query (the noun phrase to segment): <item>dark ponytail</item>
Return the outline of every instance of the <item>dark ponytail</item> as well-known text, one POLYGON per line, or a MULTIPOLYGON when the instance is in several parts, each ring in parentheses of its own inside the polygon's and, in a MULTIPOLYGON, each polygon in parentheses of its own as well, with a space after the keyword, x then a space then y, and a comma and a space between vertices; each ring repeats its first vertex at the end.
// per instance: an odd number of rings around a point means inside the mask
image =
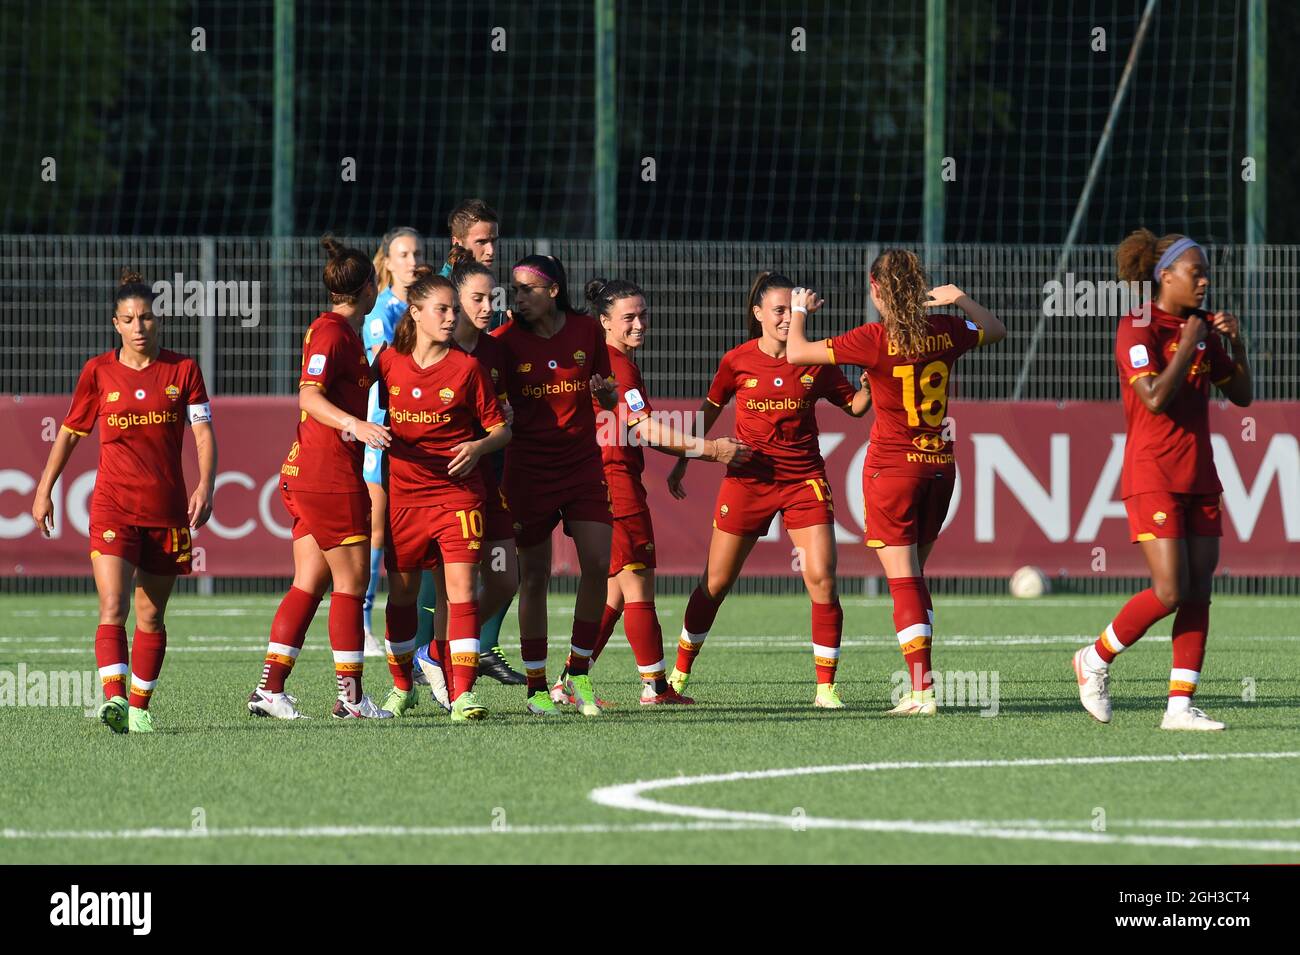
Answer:
POLYGON ((323 271, 323 281, 330 294, 331 304, 351 305, 356 303, 360 295, 375 275, 373 263, 365 253, 345 246, 329 233, 319 241, 329 257, 323 271))
POLYGON ((456 305, 455 287, 447 278, 439 274, 428 264, 419 264, 414 271, 414 280, 407 290, 406 296, 407 308, 395 329, 392 347, 397 353, 405 355, 413 352, 416 342, 416 325, 411 313, 411 307, 425 301, 434 291, 443 290, 451 292, 454 309, 456 305))
POLYGON ((644 297, 643 291, 633 282, 622 279, 607 280, 603 278, 597 278, 588 282, 585 288, 585 297, 592 314, 596 317, 609 314, 616 301, 631 297, 644 297))
POLYGON ((496 280, 493 272, 487 267, 473 259, 472 254, 467 261, 461 261, 454 263, 450 278, 452 284, 458 292, 471 277, 479 275, 485 276, 492 280, 496 280))
POLYGON ((761 324, 754 314, 754 308, 761 306, 763 300, 768 291, 774 289, 794 289, 794 283, 785 275, 769 271, 759 272, 753 282, 747 298, 746 309, 748 336, 751 340, 762 336, 762 328, 761 324))

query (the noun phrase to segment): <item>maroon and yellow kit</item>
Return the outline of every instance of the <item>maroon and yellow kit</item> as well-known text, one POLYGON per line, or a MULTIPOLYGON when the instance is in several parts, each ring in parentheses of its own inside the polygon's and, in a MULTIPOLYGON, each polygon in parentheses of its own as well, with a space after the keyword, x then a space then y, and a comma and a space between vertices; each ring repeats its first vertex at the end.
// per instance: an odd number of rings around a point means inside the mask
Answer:
POLYGON ((533 546, 546 539, 559 521, 613 522, 596 431, 595 410, 588 383, 593 375, 610 376, 609 358, 603 330, 595 319, 583 314, 566 313, 563 327, 549 339, 540 338, 516 319, 492 332, 508 351, 504 388, 514 409, 513 438, 507 447, 503 487, 514 521, 514 531, 518 546, 533 546))
POLYGON ((382 399, 386 404, 393 441, 386 455, 389 502, 385 560, 390 571, 411 572, 443 562, 478 563, 484 532, 485 489, 479 468, 457 478, 447 473, 456 448, 504 425, 504 419, 487 369, 460 348, 451 347, 441 359, 426 368, 420 368, 411 357, 386 348, 376 360, 382 399))
POLYGON ((856 392, 837 370, 824 366, 794 366, 759 349, 755 338, 724 354, 706 399, 720 408, 734 396, 736 401, 735 437, 753 449, 753 457, 743 465, 730 465, 719 489, 713 526, 739 536, 760 536, 766 533, 776 512, 781 512, 788 530, 832 522, 833 503, 819 447, 819 434, 814 407, 819 398, 847 408, 856 392))
POLYGON ((656 566, 654 533, 645 489, 642 480, 645 464, 643 448, 626 439, 627 430, 647 419, 653 412, 639 367, 629 355, 611 346, 607 346, 611 370, 617 382, 618 405, 613 413, 618 423, 615 440, 602 442, 601 453, 614 519, 609 575, 614 576, 624 570, 652 569, 656 566))
POLYGON ((185 424, 210 421, 210 406, 201 372, 192 359, 164 349, 142 370, 120 363, 116 349, 90 359, 82 369, 63 428, 84 438, 102 419, 99 461, 90 511, 91 558, 107 554, 119 557, 152 574, 183 575, 191 573, 191 547, 186 490, 181 457, 185 424))
POLYGON ((1221 486, 1213 460, 1208 417, 1210 385, 1224 386, 1238 371, 1217 334, 1212 333, 1196 346, 1198 352, 1180 389, 1160 415, 1147 410, 1132 386, 1141 378, 1161 374, 1177 351, 1184 320, 1151 305, 1149 320, 1138 311, 1120 320, 1116 341, 1116 360, 1120 376, 1127 430, 1121 486, 1133 541, 1188 536, 1221 536, 1221 486))
MULTIPOLYGON (((484 541, 507 540, 513 537, 513 522, 499 477, 505 451, 489 457, 480 462, 480 475, 485 487, 485 518, 484 541)), ((507 401, 508 397, 504 390, 505 370, 509 355, 504 345, 489 334, 480 334, 473 351, 469 353, 488 373, 498 401, 507 401)))
POLYGON ((955 466, 951 443, 945 435, 949 386, 957 358, 982 343, 983 329, 965 317, 943 314, 929 314, 930 329, 921 355, 904 357, 889 339, 883 323, 868 323, 825 342, 832 363, 858 365, 867 371, 875 414, 863 475, 865 543, 870 547, 925 545, 935 541, 947 512, 955 480, 955 466))
MULTIPOLYGON (((362 474, 365 445, 301 412, 295 440, 281 468, 281 489, 285 504, 293 519, 293 539, 311 535, 322 549, 369 540, 370 533, 369 500, 362 474)), ((371 384, 369 363, 361 338, 344 317, 328 311, 317 318, 304 335, 300 387, 320 387, 330 402, 360 422, 366 421, 368 390, 371 384)))

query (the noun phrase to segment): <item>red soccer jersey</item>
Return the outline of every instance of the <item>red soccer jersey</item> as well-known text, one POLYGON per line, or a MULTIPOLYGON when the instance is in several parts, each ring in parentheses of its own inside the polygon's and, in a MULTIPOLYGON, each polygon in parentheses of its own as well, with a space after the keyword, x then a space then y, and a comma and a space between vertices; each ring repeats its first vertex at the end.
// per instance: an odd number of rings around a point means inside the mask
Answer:
MULTIPOLYGON (((611 369, 617 382, 618 405, 614 412, 604 412, 614 418, 614 428, 602 428, 601 454, 615 518, 640 512, 648 508, 646 494, 641 478, 645 466, 643 449, 640 444, 632 444, 627 430, 649 417, 653 412, 639 368, 630 355, 607 345, 611 369)), ((596 414, 600 416, 604 411, 596 406, 596 414)))
POLYGON ((855 392, 838 370, 824 366, 793 366, 784 359, 771 357, 758 348, 759 339, 752 339, 724 354, 707 396, 708 401, 721 408, 734 394, 736 398, 735 438, 754 449, 752 458, 743 465, 729 465, 727 474, 771 481, 799 481, 820 475, 824 470, 814 406, 822 398, 844 408, 852 402, 855 392))
POLYGON ((513 437, 506 450, 506 468, 517 476, 527 475, 548 489, 584 482, 602 474, 600 449, 597 442, 595 416, 588 382, 594 374, 610 377, 609 358, 602 327, 588 315, 567 312, 562 329, 549 339, 541 338, 515 319, 491 333, 505 346, 509 357, 504 376, 506 393, 514 411, 513 437))
POLYGON ((147 527, 179 527, 188 525, 186 489, 181 459, 185 422, 210 421, 209 401, 199 367, 191 358, 162 349, 155 360, 141 370, 120 363, 116 349, 90 359, 83 368, 63 428, 82 436, 91 433, 98 419, 102 419, 99 462, 91 508, 95 521, 147 527))
POLYGON ((389 348, 380 353, 377 366, 382 396, 386 399, 393 441, 386 456, 389 469, 389 500, 392 507, 430 506, 473 507, 482 505, 486 491, 478 468, 455 479, 447 473, 457 445, 477 439, 479 426, 489 432, 504 425, 504 419, 487 373, 477 361, 459 348, 452 348, 436 363, 422 370, 410 355, 402 355, 389 348))
MULTIPOLYGON (((344 317, 332 312, 325 312, 314 321, 304 336, 300 387, 308 385, 322 388, 329 402, 362 422, 367 420, 368 390, 371 384, 369 362, 361 338, 344 317)), ((362 472, 365 445, 301 412, 296 439, 280 471, 284 483, 292 490, 319 492, 348 493, 365 490, 362 472)))
POLYGON ((1184 320, 1151 305, 1149 321, 1137 311, 1121 319, 1116 338, 1116 359, 1120 375, 1127 430, 1121 486, 1122 498, 1153 491, 1196 494, 1216 494, 1222 490, 1213 460, 1208 421, 1209 384, 1224 385, 1237 371, 1216 333, 1211 333, 1197 347, 1199 353, 1189 368, 1185 382, 1161 415, 1149 412, 1132 387, 1139 378, 1161 374, 1177 350, 1184 320))
POLYGON ((982 343, 983 331, 976 323, 964 317, 944 314, 929 314, 931 333, 925 339, 925 351, 917 357, 903 357, 889 340, 883 323, 875 322, 862 325, 825 342, 833 363, 858 365, 867 371, 875 414, 865 466, 869 468, 890 468, 902 473, 923 475, 956 470, 951 446, 943 435, 950 381, 957 358, 982 343))
POLYGON ((489 376, 494 395, 503 401, 507 397, 504 390, 508 363, 510 359, 508 350, 504 344, 490 333, 480 333, 473 351, 468 353, 482 366, 489 376))

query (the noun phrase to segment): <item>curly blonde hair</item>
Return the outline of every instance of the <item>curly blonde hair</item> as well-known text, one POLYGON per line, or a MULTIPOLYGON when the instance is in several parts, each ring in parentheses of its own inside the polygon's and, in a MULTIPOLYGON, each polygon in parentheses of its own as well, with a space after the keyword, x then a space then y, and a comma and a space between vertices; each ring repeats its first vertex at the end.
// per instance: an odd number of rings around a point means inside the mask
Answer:
POLYGON ((930 281, 915 253, 903 249, 891 248, 883 251, 870 266, 870 276, 875 286, 888 339, 896 346, 900 355, 914 358, 924 353, 926 336, 931 333, 925 306, 929 296, 930 281))

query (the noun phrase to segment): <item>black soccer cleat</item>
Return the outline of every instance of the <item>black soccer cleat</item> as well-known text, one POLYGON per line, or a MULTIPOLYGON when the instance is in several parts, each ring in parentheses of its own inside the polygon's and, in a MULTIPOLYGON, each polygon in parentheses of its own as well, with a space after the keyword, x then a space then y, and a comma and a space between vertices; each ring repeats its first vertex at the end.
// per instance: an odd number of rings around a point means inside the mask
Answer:
POLYGON ((509 685, 524 685, 527 681, 525 675, 513 669, 499 646, 480 654, 478 671, 479 675, 489 677, 502 684, 509 685))

